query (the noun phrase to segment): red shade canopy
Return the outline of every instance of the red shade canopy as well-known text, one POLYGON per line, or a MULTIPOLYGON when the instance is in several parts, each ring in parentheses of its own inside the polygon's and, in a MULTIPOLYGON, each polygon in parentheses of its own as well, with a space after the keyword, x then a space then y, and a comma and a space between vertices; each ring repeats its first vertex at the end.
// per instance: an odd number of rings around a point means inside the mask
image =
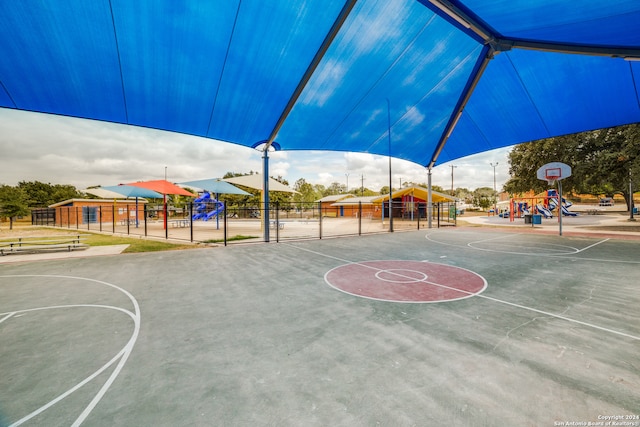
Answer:
POLYGON ((154 180, 150 181, 135 182, 127 184, 127 185, 139 187, 144 188, 155 191, 161 194, 166 195, 181 195, 191 197, 197 197, 194 194, 168 181, 164 180, 154 180))

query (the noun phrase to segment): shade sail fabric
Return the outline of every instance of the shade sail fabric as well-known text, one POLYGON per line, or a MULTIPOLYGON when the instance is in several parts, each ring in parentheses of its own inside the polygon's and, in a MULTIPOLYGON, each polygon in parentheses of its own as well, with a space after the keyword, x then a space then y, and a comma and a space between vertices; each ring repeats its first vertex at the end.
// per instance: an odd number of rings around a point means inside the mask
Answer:
MULTIPOLYGON (((253 175, 248 175, 229 178, 225 178, 224 181, 230 183, 244 186, 250 188, 259 190, 263 189, 263 174, 251 174, 253 175)), ((269 192, 276 191, 294 193, 297 191, 291 189, 287 186, 272 178, 269 178, 269 192)))
POLYGON ((246 195, 250 196, 251 194, 225 181, 218 179, 205 179, 201 180, 191 181, 179 183, 181 185, 187 186, 191 186, 217 194, 227 194, 246 195))
POLYGON ((132 197, 155 198, 162 198, 163 195, 155 191, 144 188, 139 187, 130 185, 117 185, 115 186, 105 186, 101 188, 107 191, 110 191, 121 194, 126 197, 132 197))
POLYGON ((129 198, 123 194, 101 188, 92 188, 88 189, 81 190, 81 192, 89 194, 105 199, 118 199, 129 198))
POLYGON ((106 186, 82 190, 82 192, 94 195, 98 197, 111 199, 134 198, 142 197, 143 198, 162 198, 163 195, 151 190, 143 188, 125 185, 118 185, 116 186, 106 186))
POLYGON ((159 193, 163 195, 179 195, 191 197, 196 197, 198 196, 168 181, 164 180, 153 180, 149 181, 145 181, 130 183, 126 185, 147 189, 159 193))
POLYGON ((51 0, 44 2, 0 1, 0 107, 94 119, 185 133, 234 143, 250 147, 263 140, 274 141, 284 150, 323 150, 365 152, 392 156, 428 166, 483 151, 547 137, 640 121, 640 63, 624 60, 640 57, 640 2, 633 0, 583 0, 576 2, 549 0, 393 0, 308 0, 304 2, 244 0, 200 2, 105 0, 51 0))

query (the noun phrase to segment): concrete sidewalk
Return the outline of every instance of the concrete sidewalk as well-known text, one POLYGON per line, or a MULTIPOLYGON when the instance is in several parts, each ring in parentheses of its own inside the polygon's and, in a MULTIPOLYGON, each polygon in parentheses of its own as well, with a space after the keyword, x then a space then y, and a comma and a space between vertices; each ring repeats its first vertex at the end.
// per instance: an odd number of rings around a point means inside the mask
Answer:
POLYGON ((0 264, 23 262, 30 262, 44 260, 75 258, 80 258, 107 255, 116 255, 121 253, 130 245, 126 244, 120 245, 92 246, 84 250, 50 252, 26 254, 15 254, 0 256, 0 264))
MULTIPOLYGON (((607 213, 595 215, 589 215, 585 213, 581 213, 575 217, 563 217, 562 222, 563 235, 565 232, 575 235, 592 236, 604 234, 614 236, 636 237, 640 239, 640 224, 637 225, 637 231, 630 231, 626 226, 636 226, 636 222, 630 221, 625 216, 618 213, 607 213), (621 227, 620 231, 612 230, 613 227, 621 227)), ((508 218, 503 218, 496 216, 470 216, 462 215, 458 217, 459 225, 466 223, 471 225, 493 227, 502 227, 506 228, 538 231, 542 231, 552 233, 559 233, 559 222, 557 216, 547 219, 542 217, 542 224, 525 224, 525 218, 516 218, 512 221, 508 218)))

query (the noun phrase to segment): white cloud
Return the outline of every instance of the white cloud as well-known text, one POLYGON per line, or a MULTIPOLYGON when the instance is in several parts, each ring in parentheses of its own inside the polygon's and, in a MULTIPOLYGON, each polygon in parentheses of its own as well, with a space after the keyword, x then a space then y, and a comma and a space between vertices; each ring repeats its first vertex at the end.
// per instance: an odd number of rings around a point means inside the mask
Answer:
MULTIPOLYGON (((175 182, 220 177, 227 172, 245 173, 262 171, 262 153, 250 148, 203 138, 130 126, 26 112, 0 108, 0 184, 15 185, 20 181, 37 181, 55 184, 69 184, 81 189, 95 185, 112 185, 142 180, 163 179, 166 170, 168 180, 175 182)), ((270 176, 284 176, 292 186, 300 177, 312 184, 330 185, 334 182, 346 184, 348 174, 349 188, 358 188, 362 185, 375 191, 389 184, 389 162, 387 157, 363 153, 311 151, 280 151, 270 153, 270 176)), ((433 184, 450 189, 450 164, 458 165, 454 170, 454 186, 472 189, 483 186, 493 187, 493 168, 488 164, 497 161, 496 176, 499 189, 508 177, 507 148, 480 154, 437 166, 433 171, 433 184)), ((427 171, 423 166, 393 158, 392 165, 392 183, 395 188, 401 182, 427 183, 427 171)))

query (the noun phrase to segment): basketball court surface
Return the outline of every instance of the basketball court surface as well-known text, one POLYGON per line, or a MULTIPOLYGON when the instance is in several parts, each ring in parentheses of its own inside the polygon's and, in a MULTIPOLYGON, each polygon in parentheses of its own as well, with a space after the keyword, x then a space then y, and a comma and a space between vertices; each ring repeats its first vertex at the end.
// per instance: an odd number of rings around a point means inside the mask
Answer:
POLYGON ((549 426, 612 421, 640 425, 640 245, 635 241, 610 238, 543 235, 499 230, 458 228, 330 239, 2 264, 0 270, 0 425, 275 426, 413 426, 442 425, 491 426, 549 426))

